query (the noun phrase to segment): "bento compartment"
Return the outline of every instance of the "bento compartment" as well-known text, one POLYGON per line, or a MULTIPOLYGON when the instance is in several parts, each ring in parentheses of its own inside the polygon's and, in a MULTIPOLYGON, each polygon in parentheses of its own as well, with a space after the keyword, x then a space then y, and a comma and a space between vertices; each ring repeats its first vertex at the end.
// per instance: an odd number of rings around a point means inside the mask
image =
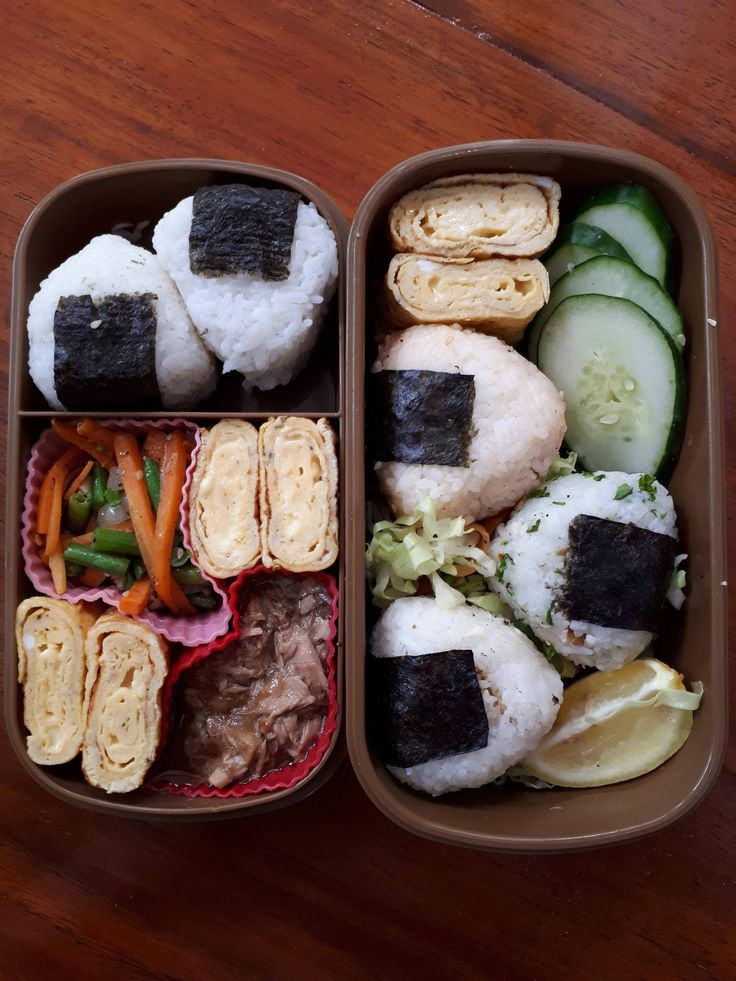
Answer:
MULTIPOLYGON (((45 595, 68 600, 74 603, 82 601, 91 602, 100 600, 119 611, 123 596, 121 590, 111 586, 86 587, 72 584, 62 596, 55 590, 50 569, 43 562, 34 539, 38 513, 40 491, 44 476, 68 446, 52 428, 44 431, 32 450, 28 464, 26 488, 21 523, 22 552, 26 574, 37 591, 45 595)), ((227 595, 221 583, 198 567, 201 574, 221 601, 217 610, 199 612, 193 616, 176 615, 163 609, 146 609, 135 617, 172 642, 193 646, 209 642, 227 632, 230 621, 230 612, 227 602, 227 595)), ((186 500, 186 489, 196 464, 196 457, 200 439, 198 427, 184 419, 145 421, 106 421, 105 426, 110 429, 137 434, 154 430, 165 432, 180 429, 192 434, 195 444, 188 465, 183 499, 186 500)), ((183 503, 180 510, 182 526, 186 524, 186 511, 183 503)))
MULTIPOLYGON (((228 601, 234 625, 225 636, 183 654, 170 671, 163 694, 164 718, 162 733, 170 733, 157 774, 148 784, 155 791, 200 798, 237 798, 297 787, 321 762, 332 744, 337 727, 338 705, 335 638, 337 633, 338 591, 335 579, 325 572, 297 573, 275 572, 260 566, 243 572, 230 587, 228 601), (245 606, 259 589, 283 582, 310 584, 315 582, 328 601, 327 635, 307 640, 289 635, 290 625, 283 623, 284 610, 267 613, 258 621, 264 606, 245 606), (292 738, 293 729, 306 721, 299 708, 307 709, 306 725, 313 724, 315 716, 303 690, 301 699, 288 690, 290 680, 304 688, 304 680, 315 668, 313 653, 305 659, 304 643, 318 653, 321 640, 324 645, 323 667, 326 678, 324 719, 310 746, 297 758, 287 762, 281 740, 292 738), (215 657, 205 678, 198 678, 193 698, 182 693, 188 683, 187 672, 215 657), (192 756, 222 778, 222 786, 212 786, 191 764, 192 756), (264 771, 226 783, 226 775, 245 764, 240 772, 264 771), (256 758, 262 753, 278 763, 270 769, 256 758), (275 704, 282 699, 291 700, 291 708, 275 704), (262 733, 262 742, 255 751, 252 742, 262 733), (258 649, 257 637, 263 629, 264 641, 258 649), (251 752, 250 763, 237 754, 251 752), (250 651, 240 640, 250 638, 250 651), (219 751, 223 762, 212 763, 219 751)), ((309 593, 303 590, 299 603, 301 607, 309 593)), ((306 686, 314 692, 313 677, 306 686)))

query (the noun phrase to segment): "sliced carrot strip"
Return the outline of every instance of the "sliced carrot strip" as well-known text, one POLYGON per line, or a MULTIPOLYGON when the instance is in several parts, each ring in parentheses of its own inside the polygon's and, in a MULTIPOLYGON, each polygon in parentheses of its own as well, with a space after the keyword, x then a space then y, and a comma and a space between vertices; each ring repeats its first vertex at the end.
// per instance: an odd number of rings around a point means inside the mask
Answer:
POLYGON ((130 615, 138 615, 146 609, 151 596, 152 586, 149 578, 145 576, 133 584, 128 591, 123 594, 119 607, 120 612, 130 615))
POLYGON ((64 500, 67 501, 82 485, 91 471, 93 466, 93 461, 89 460, 85 465, 75 479, 68 486, 64 494, 64 500))
POLYGON ((78 433, 74 425, 54 419, 51 424, 55 431, 67 442, 83 451, 107 469, 115 465, 115 461, 109 450, 100 447, 78 433))
POLYGON ((81 462, 82 456, 78 449, 72 448, 61 456, 51 468, 47 476, 50 481, 50 502, 46 505, 48 513, 43 516, 43 527, 46 527, 46 538, 44 554, 47 560, 57 548, 60 540, 63 505, 63 490, 67 474, 81 462))
POLYGON ((55 591, 62 596, 67 591, 67 581, 66 568, 61 544, 59 544, 55 550, 49 555, 49 566, 55 591))
POLYGON ((506 509, 497 514, 483 519, 481 523, 484 527, 490 536, 492 536, 498 526, 506 520, 512 509, 506 509))
MULTIPOLYGON (((83 534, 75 537, 69 537, 67 542, 64 544, 73 543, 88 546, 92 545, 93 539, 93 532, 87 532, 83 534)), ((62 535, 62 542, 67 536, 62 535)))
MULTIPOLYGON (((170 558, 173 541, 179 518, 182 495, 186 471, 187 453, 183 434, 181 430, 176 430, 166 437, 163 460, 161 466, 161 495, 155 523, 156 541, 156 560, 158 564, 158 575, 166 590, 178 585, 173 579, 171 573, 170 558)), ((182 592, 185 603, 189 606, 189 602, 182 592)))
POLYGON ((142 456, 147 457, 155 461, 160 468, 163 460, 166 439, 166 434, 159 429, 152 429, 147 435, 143 445, 142 456))
POLYGON ((80 577, 80 582, 85 586, 89 588, 96 588, 100 586, 105 579, 107 574, 104 571, 92 568, 86 568, 80 577))
POLYGON ((170 549, 163 558, 157 546, 156 527, 144 476, 142 457, 135 437, 127 433, 116 433, 114 447, 130 511, 130 516, 143 561, 154 588, 165 605, 173 612, 195 613, 194 609, 177 583, 172 578, 170 572, 170 549))
POLYGON ((114 452, 114 432, 91 419, 86 418, 76 422, 76 430, 78 434, 93 443, 104 448, 111 453, 114 452))
POLYGON ((37 514, 36 528, 38 535, 44 535, 48 532, 51 508, 51 500, 53 484, 53 477, 50 469, 44 477, 39 495, 39 500, 37 514))

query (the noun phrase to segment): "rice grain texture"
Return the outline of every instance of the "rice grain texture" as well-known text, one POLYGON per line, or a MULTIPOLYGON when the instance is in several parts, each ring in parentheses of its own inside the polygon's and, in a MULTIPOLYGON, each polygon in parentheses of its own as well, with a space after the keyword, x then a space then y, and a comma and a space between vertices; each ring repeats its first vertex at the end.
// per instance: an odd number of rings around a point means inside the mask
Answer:
POLYGON ((411 513, 423 497, 429 496, 437 506, 438 517, 462 516, 468 521, 478 520, 514 505, 542 480, 560 447, 565 429, 564 400, 552 383, 537 368, 501 340, 452 325, 418 325, 388 336, 381 346, 372 371, 414 369, 474 375, 475 394, 467 467, 379 461, 375 467, 381 488, 396 516, 411 513))
MULTIPOLYGON (((520 620, 527 622, 536 636, 579 665, 606 670, 619 668, 643 652, 653 639, 654 634, 641 630, 625 630, 568 619, 558 606, 565 584, 565 554, 568 546, 570 521, 581 514, 630 524, 677 539, 676 516, 672 499, 664 487, 644 475, 615 472, 598 472, 594 474, 575 473, 551 481, 535 496, 521 503, 506 522, 498 527, 491 545, 491 553, 499 562, 496 577, 489 582, 520 620)), ((616 562, 616 555, 610 555, 610 562, 616 562)))
POLYGON ((54 314, 61 296, 90 295, 95 303, 115 294, 153 294, 157 325, 155 360, 158 385, 164 407, 175 409, 192 407, 214 391, 217 376, 215 364, 201 343, 174 284, 153 254, 116 235, 103 235, 95 238, 84 248, 53 270, 41 284, 30 304, 27 325, 29 344, 29 370, 34 382, 53 409, 64 409, 56 390, 54 372, 54 314))
POLYGON ((435 795, 467 788, 479 787, 498 778, 530 752, 553 725, 563 697, 562 682, 557 672, 527 638, 507 621, 466 604, 460 608, 446 609, 429 597, 412 597, 395 601, 381 616, 374 629, 371 641, 372 655, 376 657, 414 656, 441 652, 450 649, 468 649, 472 650, 489 726, 488 744, 484 748, 419 764, 408 768, 387 767, 398 779, 416 789, 435 795))
POLYGON ((246 272, 227 274, 215 278, 194 274, 190 269, 189 236, 192 221, 193 197, 183 200, 159 221, 153 234, 153 245, 160 260, 178 287, 193 323, 206 345, 223 363, 223 372, 238 371, 244 376, 243 388, 269 389, 289 382, 305 364, 318 335, 336 286, 338 271, 337 243, 329 225, 313 204, 298 203, 288 278, 277 282, 246 272))

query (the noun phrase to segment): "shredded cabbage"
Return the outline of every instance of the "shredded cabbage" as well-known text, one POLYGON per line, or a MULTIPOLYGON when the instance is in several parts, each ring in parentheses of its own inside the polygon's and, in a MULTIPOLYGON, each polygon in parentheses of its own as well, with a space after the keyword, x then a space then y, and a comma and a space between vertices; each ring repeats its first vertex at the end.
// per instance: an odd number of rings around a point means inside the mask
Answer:
POLYGON ((680 610, 685 601, 684 589, 686 585, 686 570, 677 568, 687 557, 687 553, 676 556, 674 564, 674 571, 669 584, 667 595, 667 599, 675 609, 680 610))
POLYGON ((496 562, 477 545, 478 533, 466 527, 463 517, 437 519, 436 507, 430 498, 424 497, 413 514, 401 516, 393 521, 379 521, 373 525, 371 541, 366 550, 366 561, 375 605, 385 607, 396 599, 417 594, 417 581, 422 577, 428 577, 438 603, 445 608, 457 607, 469 601, 493 613, 496 603, 485 582, 496 570, 496 562), (458 576, 458 572, 468 566, 479 575, 458 576), (472 584, 465 583, 465 579, 473 579, 472 584))
POLYGON ((559 477, 566 476, 575 472, 577 464, 577 452, 571 451, 567 456, 557 455, 550 466, 545 476, 543 483, 545 483, 559 477))

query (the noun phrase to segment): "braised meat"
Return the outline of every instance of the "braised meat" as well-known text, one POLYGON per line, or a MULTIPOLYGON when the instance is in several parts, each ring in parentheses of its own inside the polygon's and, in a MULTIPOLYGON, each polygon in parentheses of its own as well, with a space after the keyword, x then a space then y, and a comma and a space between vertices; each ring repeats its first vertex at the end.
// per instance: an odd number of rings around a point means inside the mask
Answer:
POLYGON ((220 788, 234 781, 254 778, 304 757, 322 729, 328 706, 327 649, 330 626, 331 604, 327 588, 315 579, 272 575, 257 582, 244 593, 240 613, 240 638, 225 649, 199 662, 183 675, 183 745, 189 769, 212 785, 220 788))

